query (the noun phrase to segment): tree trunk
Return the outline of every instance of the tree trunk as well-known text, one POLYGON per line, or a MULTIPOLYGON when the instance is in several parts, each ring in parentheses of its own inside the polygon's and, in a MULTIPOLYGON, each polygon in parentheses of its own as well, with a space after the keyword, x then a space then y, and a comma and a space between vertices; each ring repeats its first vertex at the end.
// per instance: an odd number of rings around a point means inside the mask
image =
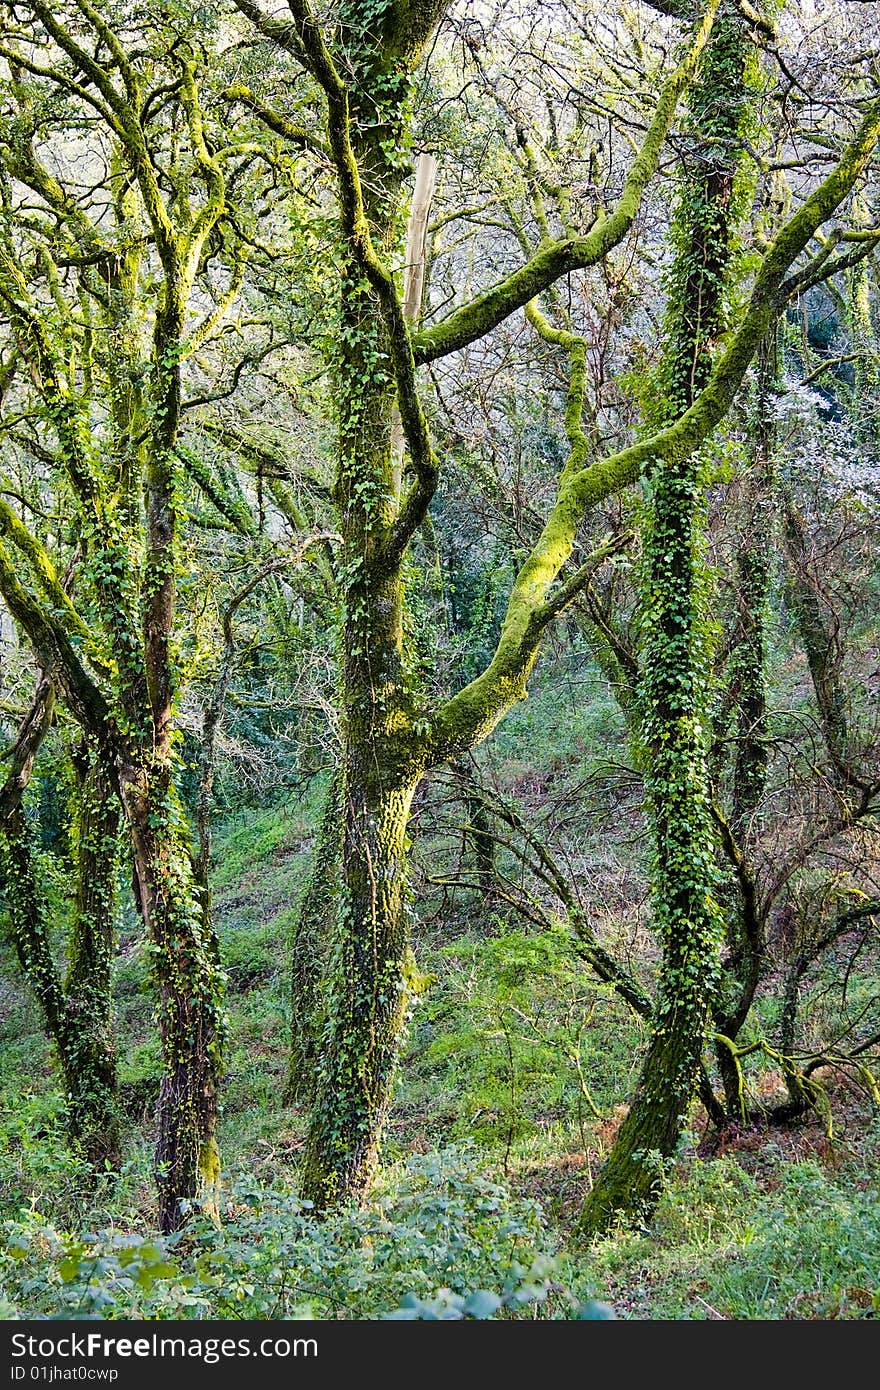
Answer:
POLYGON ((382 546, 396 513, 390 431, 392 396, 388 379, 374 366, 384 349, 384 331, 369 298, 356 289, 343 308, 354 324, 344 365, 347 390, 342 400, 341 451, 337 488, 344 544, 340 569, 346 607, 343 677, 342 853, 331 986, 315 1103, 303 1170, 303 1192, 319 1209, 365 1192, 371 1180, 388 1105, 407 1003, 406 970, 409 934, 405 903, 407 824, 411 800, 423 770, 413 750, 419 744, 413 733, 414 699, 403 651, 404 588, 400 563, 388 564, 382 546))
POLYGON ((577 1223, 584 1236, 604 1232, 616 1214, 640 1215, 650 1210, 662 1189, 663 1163, 674 1153, 694 1088, 703 1047, 708 1011, 718 984, 720 913, 712 895, 716 877, 714 835, 711 821, 704 704, 705 675, 696 587, 701 555, 696 537, 699 463, 691 459, 677 468, 665 467, 657 477, 653 520, 646 547, 647 580, 644 599, 650 625, 645 645, 643 738, 649 751, 646 784, 655 845, 652 887, 653 922, 664 947, 651 1041, 631 1108, 577 1223))
POLYGON ((113 1035, 111 964, 114 951, 120 808, 99 753, 86 746, 74 753, 77 880, 77 902, 69 949, 69 966, 64 988, 70 1025, 79 1037, 78 1056, 65 1072, 71 1103, 71 1131, 95 1167, 120 1162, 120 1144, 115 1045, 113 1035))
POLYGON ((4 821, 6 892, 15 948, 23 972, 38 1001, 59 1062, 67 1101, 69 1132, 73 1143, 96 1169, 119 1165, 120 1150, 115 1053, 110 1035, 109 946, 103 946, 89 969, 81 947, 84 935, 82 919, 77 924, 73 959, 68 993, 62 985, 52 957, 47 904, 34 858, 31 829, 22 806, 10 810, 4 821))
POLYGON ((668 1161, 676 1149, 694 1091, 694 1080, 701 1056, 705 1016, 703 1004, 695 999, 683 1009, 671 1000, 668 1014, 659 1015, 650 1047, 643 1064, 638 1089, 608 1157, 576 1223, 577 1234, 586 1238, 606 1233, 617 1217, 646 1218, 655 1206, 665 1184, 668 1161))
POLYGON ((20 966, 41 1007, 48 1033, 57 1054, 65 1086, 70 1139, 96 1169, 120 1164, 120 1143, 110 985, 110 964, 113 952, 119 806, 101 765, 101 753, 86 745, 73 759, 77 785, 74 806, 77 904, 69 945, 69 972, 63 986, 51 952, 48 902, 34 856, 32 831, 22 803, 39 747, 52 723, 55 696, 52 682, 41 672, 31 707, 11 752, 11 768, 0 794, 0 828, 4 841, 4 881, 13 938, 20 966))
POLYGON ((326 1028, 319 1087, 303 1168, 302 1193, 320 1209, 364 1194, 373 1177, 409 1003, 409 928, 405 899, 405 849, 409 809, 418 779, 412 772, 402 780, 396 759, 376 757, 373 749, 350 746, 345 768, 344 801, 343 881, 335 947, 334 982, 326 1028))
POLYGON ((792 1060, 796 1042, 798 1015, 802 981, 808 967, 808 958, 799 952, 790 963, 784 980, 783 989, 779 1049, 782 1060, 783 1074, 790 1101, 776 1109, 774 1119, 788 1122, 799 1118, 808 1111, 813 1099, 801 1073, 792 1060))
MULTIPOLYGON (((316 1091, 302 1174, 303 1194, 320 1209, 363 1194, 371 1183, 390 1097, 408 1003, 409 926, 405 900, 407 825, 410 803, 425 766, 418 760, 413 683, 405 657, 403 557, 392 543, 401 510, 402 469, 393 447, 392 426, 396 397, 387 306, 364 270, 361 227, 343 198, 344 270, 340 281, 339 328, 332 364, 338 413, 338 458, 334 494, 343 540, 338 577, 344 600, 342 667, 342 853, 331 980, 316 1091)), ((358 75, 348 97, 354 122, 349 128, 370 241, 376 255, 385 256, 395 248, 403 173, 388 157, 389 135, 375 136, 375 105, 384 110, 390 129, 400 131, 404 117, 403 68, 387 65, 365 38, 357 41, 351 57, 358 75)), ((330 140, 340 138, 331 106, 330 140)))
MULTIPOLYGON (((652 921, 663 947, 651 1041, 630 1110, 576 1224, 584 1237, 604 1232, 616 1218, 650 1213, 662 1189, 665 1163, 675 1152, 697 1081, 709 1012, 718 990, 722 917, 714 895, 718 880, 709 770, 706 697, 709 649, 705 618, 705 564, 701 531, 705 502, 700 459, 692 455, 657 464, 651 473, 651 514, 645 537, 641 602, 644 619, 641 714, 641 739, 647 762, 645 783, 655 852, 651 876, 652 921)), ((726 320, 723 290, 730 272, 731 235, 735 222, 735 176, 744 88, 744 39, 742 22, 732 2, 724 0, 690 100, 691 132, 697 137, 694 164, 685 177, 676 212, 677 255, 669 275, 663 409, 674 417, 687 409, 710 375, 713 345, 726 320)))
POLYGON ((216 1129, 221 1052, 224 1036, 223 979, 216 939, 206 918, 195 877, 182 813, 168 775, 136 773, 129 769, 121 776, 123 795, 131 830, 139 898, 151 945, 154 976, 159 996, 158 1018, 164 1071, 158 1104, 155 1172, 158 1194, 158 1226, 167 1234, 183 1225, 190 1203, 197 1203, 212 1216, 216 1215, 219 1162, 216 1129))
MULTIPOLYGON (((766 683, 767 631, 775 522, 773 497, 776 430, 770 394, 778 379, 777 331, 774 327, 757 354, 757 385, 754 422, 754 459, 746 480, 743 531, 736 559, 740 631, 732 680, 737 688, 736 740, 730 831, 739 843, 740 857, 747 853, 752 818, 762 802, 767 781, 768 755, 766 683)), ((755 898, 751 877, 732 875, 721 894, 724 903, 730 964, 725 968, 723 991, 714 1012, 714 1029, 730 1042, 735 1042, 751 1008, 764 967, 764 923, 755 898)), ((742 1118, 741 1072, 731 1048, 720 1041, 715 1050, 729 1116, 742 1118)))

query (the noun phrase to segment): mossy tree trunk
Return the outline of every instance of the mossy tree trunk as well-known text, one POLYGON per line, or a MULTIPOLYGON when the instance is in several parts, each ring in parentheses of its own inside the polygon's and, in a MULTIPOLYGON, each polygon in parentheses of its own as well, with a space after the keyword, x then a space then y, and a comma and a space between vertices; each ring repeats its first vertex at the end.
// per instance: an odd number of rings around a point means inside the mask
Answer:
POLYGON ((5 816, 3 829, 4 845, 3 868, 12 934, 20 967, 39 1004, 60 1067, 67 1106, 69 1132, 73 1143, 95 1167, 117 1166, 120 1158, 114 1052, 100 1021, 84 1023, 84 1008, 97 1006, 103 1018, 110 1019, 109 991, 101 992, 99 979, 85 977, 68 993, 61 981, 52 953, 50 915, 34 845, 32 828, 23 807, 18 805, 5 816))
MULTIPOLYGON (((163 260, 167 269, 154 322, 150 405, 153 421, 144 457, 145 555, 140 591, 141 638, 129 680, 119 694, 127 734, 119 758, 119 784, 132 842, 140 908, 152 947, 151 964, 158 995, 158 1019, 163 1069, 158 1105, 154 1168, 158 1194, 158 1225, 166 1233, 182 1225, 191 1202, 216 1215, 219 1156, 216 1134, 219 1081, 225 1032, 224 979, 207 894, 198 879, 189 831, 175 785, 173 749, 177 687, 173 648, 180 527, 175 446, 180 425, 182 356, 188 297, 197 265, 189 231, 165 232, 163 260)), ((212 188, 215 219, 223 209, 220 172, 212 188)), ((198 157, 206 158, 197 127, 192 133, 198 157)))
POLYGON ((699 575, 702 557, 694 530, 698 518, 700 462, 692 457, 683 467, 663 469, 655 478, 650 531, 646 545, 644 598, 648 621, 643 662, 642 731, 647 748, 646 788, 655 852, 651 883, 654 927, 664 949, 649 1045, 629 1112, 579 1217, 578 1229, 589 1236, 605 1230, 615 1217, 647 1213, 662 1189, 664 1163, 675 1151, 688 1111, 703 1050, 707 1016, 717 988, 721 917, 714 895, 716 872, 705 729, 705 652, 701 650, 699 575))
POLYGON ((202 909, 184 817, 170 777, 154 773, 149 777, 130 775, 123 781, 123 795, 132 842, 139 902, 151 944, 152 966, 159 993, 158 1020, 163 1069, 158 1106, 154 1169, 158 1195, 158 1225, 165 1233, 184 1223, 190 1204, 198 1201, 210 1214, 216 1210, 219 1154, 216 1137, 218 1090, 224 1037, 223 980, 216 938, 202 909))
MULTIPOLYGON (((706 506, 702 458, 693 453, 680 460, 660 462, 650 472, 649 515, 644 543, 641 603, 643 612, 641 734, 646 766, 645 782, 654 853, 651 875, 652 917, 663 951, 649 1047, 627 1117, 577 1221, 585 1236, 603 1232, 617 1217, 648 1214, 662 1189, 665 1163, 676 1150, 696 1084, 709 1012, 718 988, 722 917, 716 897, 717 871, 709 766, 707 693, 709 661, 702 524, 706 506)), ((665 410, 674 417, 687 409, 710 376, 713 345, 725 327, 726 297, 736 227, 735 184, 744 101, 745 38, 742 19, 733 4, 724 2, 690 99, 690 132, 696 145, 684 177, 674 221, 678 252, 669 275, 665 359, 661 375, 665 410)))
POLYGON ((337 922, 329 1003, 319 1081, 303 1171, 303 1192, 320 1207, 363 1195, 373 1176, 409 1002, 408 974, 409 930, 405 899, 405 852, 408 812, 416 780, 412 778, 395 787, 390 780, 397 770, 393 765, 377 765, 371 755, 368 768, 346 766, 366 775, 346 779, 343 898, 337 922))
MULTIPOLYGON (((316 26, 303 15, 308 60, 328 93, 328 134, 339 174, 344 271, 340 281, 339 334, 333 363, 338 414, 338 457, 334 494, 343 542, 338 568, 344 604, 341 662, 343 749, 340 783, 341 852, 334 946, 316 1092, 303 1168, 303 1191, 319 1208, 362 1193, 371 1181, 392 1086, 407 1007, 406 831, 411 800, 424 768, 412 730, 415 702, 404 653, 404 552, 417 516, 403 517, 401 471, 391 435, 396 402, 405 427, 424 427, 416 400, 397 399, 394 352, 411 356, 406 326, 394 284, 382 266, 398 244, 404 170, 388 151, 401 131, 409 68, 408 56, 392 31, 372 40, 353 28, 346 55, 353 77, 343 86, 316 26), (382 114, 382 139, 375 134, 376 111, 382 114)), ((429 488, 417 502, 418 520, 425 513, 429 488)), ((366 20, 366 9, 353 3, 351 17, 366 20)), ((428 457, 415 461, 431 469, 428 457)))
POLYGON ((77 895, 69 948, 69 963, 64 988, 71 1028, 78 1038, 78 1050, 90 1058, 87 1068, 78 1062, 65 1070, 71 1102, 72 1132, 94 1164, 118 1163, 120 1156, 116 1055, 113 1025, 111 967, 116 938, 117 884, 121 806, 98 750, 85 743, 73 751, 75 781, 74 824, 77 895))

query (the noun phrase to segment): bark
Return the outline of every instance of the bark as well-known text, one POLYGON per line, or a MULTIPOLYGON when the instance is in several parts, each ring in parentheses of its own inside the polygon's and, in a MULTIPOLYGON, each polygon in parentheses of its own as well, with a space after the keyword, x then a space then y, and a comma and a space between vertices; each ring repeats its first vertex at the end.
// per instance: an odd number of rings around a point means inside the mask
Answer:
POLYGON ((809 958, 799 952, 790 963, 784 981, 781 1016, 779 1049, 782 1060, 783 1074, 789 1097, 789 1101, 775 1110, 774 1119, 789 1122, 801 1117, 810 1109, 813 1096, 803 1074, 794 1064, 792 1058, 797 1038, 798 1016, 802 981, 810 963, 809 958))
POLYGON ((663 1190, 670 1156, 675 1153, 689 1110, 702 1051, 705 1001, 684 1009, 673 1007, 663 1018, 663 1027, 657 1027, 642 1066, 638 1088, 609 1156, 578 1218, 576 1229, 580 1236, 588 1238, 605 1233, 619 1217, 642 1218, 649 1216, 663 1190))
MULTIPOLYGON (((724 977, 723 996, 714 1012, 715 1031, 734 1043, 748 1016, 763 972, 765 944, 764 922, 758 906, 753 880, 745 862, 752 820, 765 792, 768 765, 767 710, 765 675, 774 518, 773 506, 775 427, 770 394, 778 375, 776 332, 774 328, 757 355, 757 383, 752 466, 745 479, 743 531, 736 558, 739 630, 733 681, 736 691, 735 751, 731 813, 725 831, 730 838, 728 853, 734 872, 721 895, 725 907, 727 944, 730 954, 724 977)), ((717 1044, 716 1056, 729 1116, 741 1116, 741 1076, 735 1056, 725 1043, 717 1044)))
POLYGON ((405 907, 405 844, 409 810, 416 783, 414 775, 394 786, 396 768, 389 762, 384 765, 368 755, 366 763, 351 755, 346 763, 343 862, 343 895, 337 927, 334 967, 335 988, 330 1001, 318 1093, 303 1166, 302 1191, 320 1209, 346 1198, 362 1198, 373 1177, 409 1003, 409 928, 405 907))
MULTIPOLYGON (((371 1179, 390 1095, 407 1002, 406 967, 409 931, 405 910, 406 834, 409 807, 422 770, 411 749, 412 696, 402 654, 403 584, 399 564, 383 574, 374 564, 373 531, 352 489, 342 509, 343 574, 353 555, 357 562, 347 586, 343 684, 344 740, 342 767, 342 850, 333 971, 316 1100, 304 1162, 303 1192, 319 1207, 362 1194, 371 1179)), ((348 474, 349 460, 343 460, 342 485, 348 492, 348 478, 381 477, 384 490, 390 488, 390 409, 364 391, 365 416, 371 427, 355 440, 356 467, 348 474)))
POLYGON ((147 778, 128 768, 122 774, 123 798, 132 838, 139 901, 150 940, 153 972, 159 999, 158 1018, 163 1067, 158 1109, 154 1169, 158 1195, 158 1226, 165 1233, 182 1226, 192 1204, 197 1203, 212 1216, 216 1215, 219 1156, 216 1134, 219 1077, 225 1029, 223 1006, 223 978, 216 938, 205 915, 196 882, 182 813, 169 778, 156 774, 147 778))
POLYGON ((653 1021, 653 1034, 630 1110, 578 1221, 578 1231, 588 1236, 604 1231, 616 1216, 642 1215, 651 1210, 662 1188, 665 1162, 675 1152, 698 1075, 708 1012, 718 981, 720 915, 714 898, 715 874, 704 714, 702 709, 703 665, 694 649, 699 645, 694 595, 695 573, 701 561, 693 533, 699 496, 695 464, 680 470, 667 469, 657 478, 652 526, 646 549, 647 582, 645 601, 651 616, 644 657, 643 734, 648 751, 646 784, 655 850, 652 884, 653 920, 664 947, 653 1021))
POLYGON ((79 1056, 65 1070, 71 1102, 72 1131, 93 1164, 117 1166, 120 1160, 118 1098, 111 984, 111 967, 116 937, 117 879, 121 809, 101 757, 86 745, 74 753, 77 892, 76 909, 69 946, 69 965, 64 988, 70 1024, 79 1036, 79 1056))

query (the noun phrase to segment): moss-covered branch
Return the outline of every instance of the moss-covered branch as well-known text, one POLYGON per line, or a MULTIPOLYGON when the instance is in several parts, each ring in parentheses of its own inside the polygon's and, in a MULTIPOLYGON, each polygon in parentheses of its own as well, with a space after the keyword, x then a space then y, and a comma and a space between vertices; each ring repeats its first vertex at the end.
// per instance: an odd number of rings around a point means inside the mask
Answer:
POLYGON ((92 658, 96 658, 94 636, 59 579, 52 558, 39 540, 21 521, 17 514, 4 499, 0 497, 0 537, 11 541, 28 561, 34 580, 52 605, 56 616, 65 623, 66 629, 71 639, 82 643, 92 658))
POLYGON ((414 338, 414 352, 417 364, 431 362, 481 338, 517 310, 526 305, 567 273, 598 264, 626 235, 636 218, 643 194, 654 173, 679 100, 692 79, 700 57, 710 36, 719 1, 710 0, 696 30, 686 55, 663 88, 644 142, 630 169, 622 192, 612 213, 598 221, 586 236, 567 237, 539 249, 528 263, 435 326, 423 330, 414 338))
POLYGON ((287 119, 283 114, 268 106, 257 97, 248 86, 241 84, 234 84, 223 91, 223 97, 232 102, 238 102, 252 112, 266 128, 283 138, 286 143, 293 146, 311 150, 325 158, 329 155, 329 148, 314 132, 287 119))
POLYGON ((67 632, 58 619, 27 592, 19 582, 17 569, 5 547, 0 543, 0 590, 7 608, 26 634, 40 666, 57 684, 83 727, 100 739, 106 739, 110 732, 110 709, 107 699, 93 678, 88 674, 67 632))

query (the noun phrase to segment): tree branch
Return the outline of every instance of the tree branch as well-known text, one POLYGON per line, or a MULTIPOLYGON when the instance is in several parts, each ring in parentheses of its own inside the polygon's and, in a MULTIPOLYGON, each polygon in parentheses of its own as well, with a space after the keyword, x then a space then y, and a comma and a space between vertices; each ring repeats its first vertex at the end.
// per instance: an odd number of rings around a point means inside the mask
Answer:
POLYGON ((525 265, 441 322, 415 335, 413 349, 417 364, 432 362, 486 335, 512 313, 527 304, 565 274, 597 264, 624 238, 635 220, 644 190, 654 173, 680 97, 689 84, 710 35, 719 0, 710 0, 686 57, 667 82, 659 98, 656 111, 641 148, 632 165, 614 212, 596 223, 586 236, 564 238, 540 249, 525 265))

